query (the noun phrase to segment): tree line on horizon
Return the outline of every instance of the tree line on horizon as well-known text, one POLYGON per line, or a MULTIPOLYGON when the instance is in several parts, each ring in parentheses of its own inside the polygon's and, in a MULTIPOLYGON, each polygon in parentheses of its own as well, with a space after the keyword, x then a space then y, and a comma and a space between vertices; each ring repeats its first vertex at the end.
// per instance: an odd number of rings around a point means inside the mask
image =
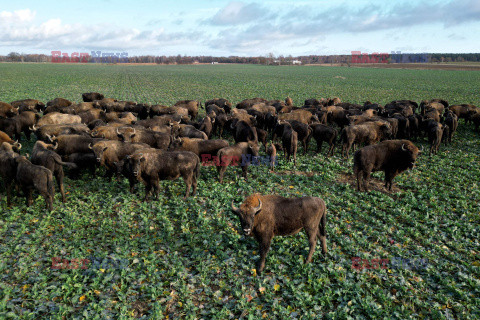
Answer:
MULTIPOLYGON (((124 63, 144 63, 167 64, 184 64, 225 63, 248 64, 271 65, 287 65, 292 64, 296 61, 302 64, 341 64, 348 65, 352 64, 352 55, 316 55, 298 56, 294 57, 290 55, 286 56, 275 56, 271 53, 266 56, 254 56, 250 57, 232 56, 225 57, 207 56, 188 56, 184 55, 168 56, 156 56, 150 55, 134 56, 130 56, 121 61, 124 63)), ((430 63, 455 62, 480 62, 480 53, 433 53, 428 55, 430 63)), ((28 62, 47 63, 52 62, 52 56, 43 54, 21 54, 16 52, 12 52, 7 55, 0 55, 0 62, 28 62)), ((117 63, 116 57, 102 57, 102 63, 117 63)), ((96 62, 93 57, 89 56, 87 62, 96 62)), ((65 60, 61 62, 80 62, 78 61, 71 61, 65 60)), ((413 56, 422 54, 412 54, 404 53, 413 56)), ((390 58, 388 63, 392 63, 390 58)))

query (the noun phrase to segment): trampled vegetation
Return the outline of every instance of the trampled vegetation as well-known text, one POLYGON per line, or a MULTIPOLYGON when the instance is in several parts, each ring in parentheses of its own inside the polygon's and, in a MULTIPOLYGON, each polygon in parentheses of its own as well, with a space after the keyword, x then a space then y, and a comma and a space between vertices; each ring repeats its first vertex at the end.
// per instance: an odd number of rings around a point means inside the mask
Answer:
MULTIPOLYGON (((85 173, 79 180, 65 179, 68 202, 62 205, 57 192, 53 212, 45 212, 43 198, 38 195, 32 207, 26 208, 23 198, 16 197, 10 209, 2 197, 0 223, 0 317, 33 319, 46 318, 147 318, 224 319, 231 318, 266 319, 373 318, 393 318, 476 319, 480 317, 480 260, 479 256, 480 188, 480 135, 461 120, 452 145, 442 146, 437 156, 420 155, 415 169, 395 178, 396 193, 382 191, 356 192, 352 177, 352 161, 341 158, 337 147, 334 157, 313 153, 315 142, 311 140, 309 153, 304 156, 300 145, 296 170, 281 157, 274 174, 265 166, 250 167, 249 182, 240 179, 239 168, 228 168, 223 184, 218 183, 215 167, 202 167, 196 196, 183 200, 184 183, 163 181, 161 186, 170 185, 171 194, 161 194, 158 201, 142 202, 143 187, 138 195, 130 195, 126 179, 105 181, 99 168, 95 177, 85 173), (317 249, 311 264, 304 265, 309 245, 303 232, 295 236, 274 238, 264 273, 257 275, 254 268, 258 253, 256 241, 241 235, 238 218, 230 212, 230 201, 237 203, 252 192, 271 193, 287 196, 313 195, 323 198, 327 205, 327 241, 329 252, 325 259, 317 249), (352 268, 354 257, 365 259, 390 259, 385 268, 352 268), (52 260, 58 257, 68 260, 75 269, 52 268, 52 260), (400 258, 411 263, 424 259, 426 264, 409 266, 392 264, 400 258), (72 259, 98 261, 83 268, 72 259)), ((97 91, 114 98, 141 102, 171 104, 183 99, 227 98, 235 104, 243 99, 257 96, 269 99, 284 99, 288 94, 298 106, 307 98, 339 96, 343 101, 362 103, 366 100, 383 104, 396 99, 416 100, 442 98, 454 103, 480 104, 478 93, 480 73, 463 71, 403 70, 309 67, 223 66, 136 66, 0 64, 0 102, 34 97, 45 102, 59 96, 80 102, 82 92, 97 91)), ((383 180, 383 173, 375 173, 372 177, 383 180)), ((426 139, 415 144, 427 147, 426 139)), ((31 148, 31 141, 22 150, 31 148)))

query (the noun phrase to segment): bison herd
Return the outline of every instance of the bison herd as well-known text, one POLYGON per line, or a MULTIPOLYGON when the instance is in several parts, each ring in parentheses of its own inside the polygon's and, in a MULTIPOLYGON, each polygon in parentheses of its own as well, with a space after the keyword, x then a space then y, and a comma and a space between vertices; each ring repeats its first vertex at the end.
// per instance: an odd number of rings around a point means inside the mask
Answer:
MULTIPOLYGON (((422 152, 411 142, 427 139, 430 145, 429 155, 438 153, 442 143, 451 143, 460 119, 474 124, 478 132, 480 125, 480 109, 470 104, 450 105, 447 101, 439 99, 426 100, 419 103, 409 100, 397 100, 384 105, 367 101, 363 105, 343 102, 339 98, 325 99, 307 99, 301 107, 294 106, 292 99, 268 100, 261 98, 246 99, 233 106, 227 99, 211 99, 202 103, 197 100, 182 100, 171 106, 147 104, 106 98, 98 92, 82 93, 83 102, 75 103, 63 98, 57 98, 45 104, 38 100, 28 99, 8 103, 0 102, 0 173, 7 195, 7 206, 11 205, 13 188, 23 192, 28 206, 32 203, 32 193, 34 189, 43 196, 49 211, 53 208, 55 178, 64 203, 66 199, 63 183, 65 165, 73 178, 84 170, 95 174, 97 167, 105 167, 105 177, 123 176, 129 180, 130 192, 135 192, 136 183, 140 182, 145 185, 145 199, 159 196, 159 180, 174 180, 182 177, 186 185, 185 198, 196 191, 202 160, 215 158, 223 160, 216 162, 219 182, 223 181, 226 170, 232 166, 240 166, 246 180, 248 167, 262 151, 270 157, 270 167, 273 171, 279 152, 296 166, 298 145, 306 155, 312 137, 316 142, 316 153, 321 152, 323 143, 328 143, 327 157, 334 155, 335 147, 339 143, 342 157, 349 158, 350 149, 366 145, 354 153, 353 168, 358 190, 368 191, 369 175, 375 171, 385 171, 385 187, 391 191, 393 178, 403 171, 413 168, 417 157, 422 152), (36 140, 31 155, 20 155, 22 134, 28 141, 34 133, 36 140), (234 144, 223 138, 227 134, 233 136, 234 144), (199 109, 204 109, 204 115, 199 117, 199 109), (249 159, 240 162, 234 159, 249 159)), ((255 195, 246 199, 240 208, 231 207, 239 217, 245 234, 254 234, 260 244, 259 272, 263 269, 272 236, 296 233, 303 228, 308 235, 310 246, 307 262, 311 260, 317 237, 321 239, 323 252, 326 252, 325 231, 325 203, 319 198, 286 199, 276 196, 255 195)))

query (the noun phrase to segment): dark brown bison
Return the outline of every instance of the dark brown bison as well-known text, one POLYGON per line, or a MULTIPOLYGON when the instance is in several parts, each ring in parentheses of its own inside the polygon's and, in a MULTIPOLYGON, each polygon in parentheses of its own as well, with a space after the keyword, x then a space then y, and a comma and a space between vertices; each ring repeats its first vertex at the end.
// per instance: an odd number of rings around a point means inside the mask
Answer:
POLYGON ((215 105, 221 108, 225 111, 226 114, 229 114, 232 108, 232 104, 226 99, 222 98, 215 98, 211 100, 207 100, 205 103, 205 109, 208 110, 207 107, 210 105, 215 105))
POLYGON ((286 158, 288 162, 290 161, 290 157, 293 156, 294 164, 295 167, 296 165, 296 158, 298 143, 298 135, 296 131, 294 130, 290 124, 288 124, 285 128, 283 132, 282 139, 282 145, 284 153, 284 157, 286 158))
POLYGON ((29 206, 33 203, 32 194, 35 188, 45 199, 46 206, 50 211, 53 210, 54 191, 53 176, 50 170, 42 166, 32 164, 25 156, 19 156, 15 158, 16 168, 16 182, 20 189, 24 192, 26 199, 26 205, 29 206))
POLYGON ((24 111, 18 115, 14 117, 14 118, 16 122, 16 130, 18 135, 22 132, 23 132, 28 140, 30 140, 30 136, 32 132, 31 128, 35 125, 40 118, 40 114, 30 111, 24 111))
POLYGON ((104 99, 104 95, 97 92, 90 92, 88 93, 84 93, 82 94, 82 98, 84 102, 92 102, 95 100, 100 100, 104 99))
POLYGON ((63 182, 64 176, 63 165, 67 166, 70 168, 74 169, 77 167, 75 163, 63 162, 59 154, 55 153, 56 146, 49 144, 47 144, 41 141, 37 141, 34 146, 32 152, 30 160, 32 164, 42 166, 50 170, 55 178, 57 182, 62 198, 62 202, 66 202, 66 198, 65 193, 63 182))
POLYGON ((128 159, 132 164, 133 172, 139 181, 145 184, 146 189, 144 200, 147 200, 150 192, 153 188, 154 197, 157 198, 159 193, 159 180, 177 180, 181 175, 186 185, 186 191, 184 199, 188 198, 192 184, 193 186, 193 195, 195 195, 197 187, 197 181, 200 171, 200 160, 198 156, 191 152, 187 151, 166 151, 157 150, 149 152, 136 153, 128 159))
POLYGON ((311 127, 313 131, 311 136, 315 139, 317 146, 316 152, 320 154, 323 142, 327 142, 329 146, 329 149, 327 153, 327 157, 329 156, 333 156, 334 152, 334 149, 338 133, 336 129, 322 124, 312 124, 311 127))
POLYGON ((18 107, 19 109, 19 113, 21 113, 27 111, 38 112, 43 111, 45 107, 44 103, 38 100, 34 99, 24 99, 22 100, 12 101, 10 104, 14 107, 18 107))
POLYGON ((0 177, 3 180, 7 195, 7 206, 11 206, 11 193, 14 182, 16 175, 16 165, 15 158, 20 155, 14 151, 11 144, 7 142, 0 143, 0 177))
POLYGON ((324 201, 320 198, 314 197, 286 198, 275 195, 265 195, 255 194, 246 198, 239 208, 235 207, 232 201, 232 211, 239 217, 242 229, 246 236, 253 236, 259 244, 260 259, 257 263, 256 268, 258 273, 262 272, 265 266, 266 256, 270 248, 271 242, 274 236, 283 236, 295 234, 304 229, 307 235, 310 249, 305 263, 311 263, 318 237, 321 241, 323 254, 327 254, 326 233, 326 206, 324 201))
POLYGON ((458 117, 451 111, 450 110, 446 110, 444 116, 444 125, 445 125, 449 127, 448 134, 447 136, 446 134, 444 139, 448 142, 451 143, 453 135, 456 131, 458 126, 458 117))
POLYGON ((297 132, 298 137, 298 141, 301 141, 304 149, 304 155, 307 153, 308 149, 308 144, 310 140, 313 131, 311 127, 308 125, 304 123, 300 122, 296 120, 287 120, 291 125, 293 129, 297 132))
POLYGON ((385 188, 391 192, 394 177, 408 169, 412 169, 420 152, 418 148, 409 140, 386 140, 377 144, 364 147, 357 151, 354 156, 354 163, 353 168, 354 174, 357 179, 357 188, 360 192, 363 186, 364 191, 368 191, 368 183, 371 173, 377 171, 383 171, 385 174, 385 188))

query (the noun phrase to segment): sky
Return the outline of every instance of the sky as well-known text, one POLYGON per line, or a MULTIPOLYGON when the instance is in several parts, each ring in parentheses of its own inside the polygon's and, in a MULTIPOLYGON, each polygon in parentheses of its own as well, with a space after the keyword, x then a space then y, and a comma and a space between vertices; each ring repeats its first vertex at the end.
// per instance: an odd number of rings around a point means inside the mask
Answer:
POLYGON ((470 0, 368 1, 364 0, 346 1, 307 0, 293 1, 258 1, 184 0, 170 1, 141 0, 135 1, 91 0, 72 1, 24 0, 0 4, 0 54, 6 55, 11 52, 51 54, 52 50, 65 53, 97 51, 119 53, 126 52, 128 56, 153 55, 266 56, 271 53, 283 56, 349 54, 353 51, 388 53, 399 51, 403 53, 480 53, 480 0, 470 0))

